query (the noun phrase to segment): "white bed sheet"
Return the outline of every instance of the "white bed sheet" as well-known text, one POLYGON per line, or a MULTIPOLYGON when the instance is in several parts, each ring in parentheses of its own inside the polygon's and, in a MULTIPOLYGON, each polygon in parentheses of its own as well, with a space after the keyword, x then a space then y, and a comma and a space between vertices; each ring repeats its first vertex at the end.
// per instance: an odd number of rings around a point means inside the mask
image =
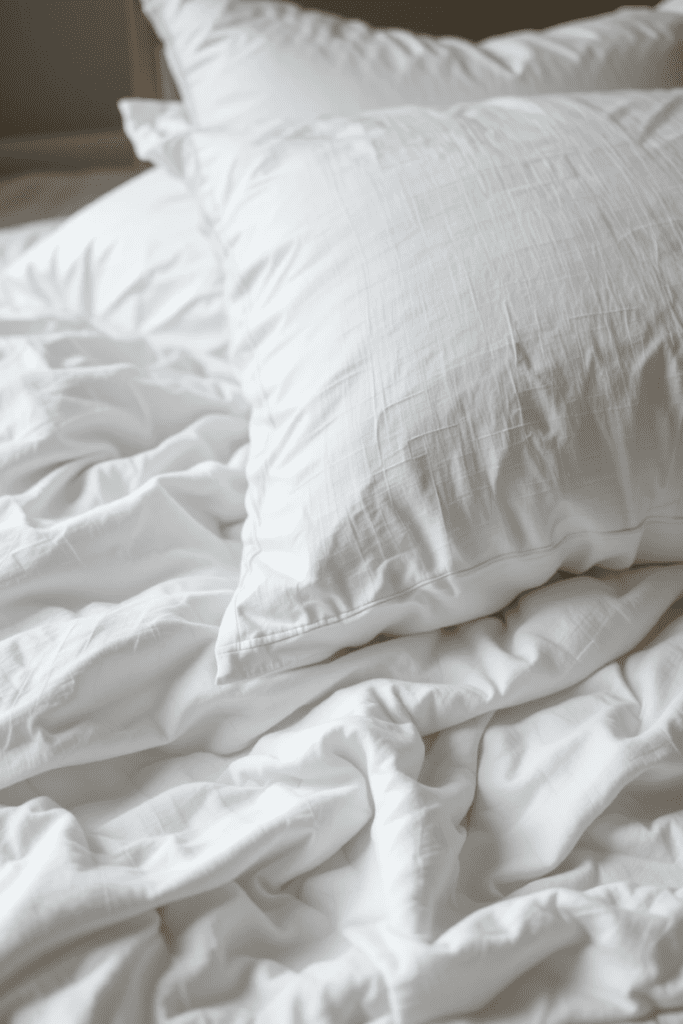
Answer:
POLYGON ((0 272, 35 243, 52 233, 66 218, 61 217, 50 217, 9 226, 0 226, 0 272))
POLYGON ((0 669, 0 1020, 18 1024, 427 1024, 432 1021, 543 1024, 637 1020, 655 1024, 683 1023, 683 613, 683 566, 663 566, 559 579, 521 598, 504 614, 436 633, 379 642, 319 666, 218 687, 213 644, 238 573, 248 414, 227 362, 69 330, 0 320, 0 527, 2 531, 0 669))

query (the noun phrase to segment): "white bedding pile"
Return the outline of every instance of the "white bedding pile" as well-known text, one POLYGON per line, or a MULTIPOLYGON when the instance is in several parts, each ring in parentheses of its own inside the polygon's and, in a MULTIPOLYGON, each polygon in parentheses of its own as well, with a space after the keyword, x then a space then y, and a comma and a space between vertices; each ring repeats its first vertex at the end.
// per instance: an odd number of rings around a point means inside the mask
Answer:
MULTIPOLYGON (((683 144, 683 91, 667 81, 598 81, 630 55, 657 52, 668 77, 683 34, 680 0, 496 45, 549 90, 533 54, 581 44, 592 87, 621 91, 426 107, 374 110, 369 92, 354 111, 306 125, 273 109, 248 140, 208 112, 205 73, 212 53, 225 71, 235 39, 247 61, 294 46, 335 47, 336 70, 377 55, 444 53, 407 34, 387 36, 260 0, 251 22, 241 0, 146 0, 159 34, 173 34, 175 71, 194 120, 178 104, 128 104, 123 114, 136 146, 159 163, 19 252, 0 275, 0 1023, 23 1024, 683 1024, 683 553, 680 484, 683 207, 678 185, 683 144), (528 552, 543 567, 530 582, 519 567, 528 552), (480 550, 497 543, 505 557, 482 563, 480 550)), ((240 111, 275 101, 241 73, 240 111)), ((462 42, 445 48, 477 71, 479 56, 462 42)))
POLYGON ((245 410, 226 364, 168 355, 84 333, 16 337, 5 327, 1 380, 3 565, 0 967, 0 1019, 13 1022, 296 1022, 567 1021, 679 1021, 683 1004, 683 813, 682 806, 683 616, 670 606, 683 595, 683 566, 660 566, 556 580, 520 599, 502 614, 449 630, 388 640, 289 675, 216 685, 214 650, 220 619, 238 577, 237 525, 243 513, 245 410))

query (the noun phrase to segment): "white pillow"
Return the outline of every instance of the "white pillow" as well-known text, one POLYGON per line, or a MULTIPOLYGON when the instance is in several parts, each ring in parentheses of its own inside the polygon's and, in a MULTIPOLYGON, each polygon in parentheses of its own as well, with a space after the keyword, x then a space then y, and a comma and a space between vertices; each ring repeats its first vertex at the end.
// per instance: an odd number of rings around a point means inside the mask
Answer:
POLYGON ((423 36, 400 30, 377 30, 368 25, 275 0, 141 0, 164 46, 167 60, 194 122, 202 126, 222 126, 243 134, 272 121, 311 119, 324 114, 352 114, 365 109, 411 104, 443 108, 461 100, 472 100, 500 94, 520 94, 633 87, 668 87, 683 84, 683 2, 671 0, 656 7, 631 7, 541 31, 527 31, 491 38, 477 45, 460 38, 423 36))
POLYGON ((182 175, 177 164, 167 159, 166 152, 175 139, 180 139, 193 127, 182 102, 171 100, 162 100, 135 98, 120 98, 117 103, 123 129, 139 159, 143 161, 161 165, 183 184, 182 188, 186 197, 187 202, 193 205, 196 217, 199 209, 193 197, 187 192, 182 175))
POLYGON ((93 326, 99 332, 122 341, 145 336, 150 342, 167 343, 205 351, 226 344, 228 329, 222 294, 222 272, 219 260, 207 238, 200 212, 183 183, 160 169, 150 169, 115 188, 63 222, 60 227, 15 259, 0 277, 0 300, 5 318, 13 313, 22 318, 53 316, 93 326))
POLYGON ((382 635, 427 631, 496 612, 524 590, 542 584, 560 569, 578 573, 599 565, 622 569, 637 561, 683 560, 683 94, 678 90, 499 99, 438 112, 414 107, 322 121, 247 144, 227 133, 196 130, 169 145, 166 156, 195 188, 220 237, 231 282, 231 351, 252 409, 244 550, 240 582, 221 627, 217 650, 219 671, 234 679, 314 662, 382 635))

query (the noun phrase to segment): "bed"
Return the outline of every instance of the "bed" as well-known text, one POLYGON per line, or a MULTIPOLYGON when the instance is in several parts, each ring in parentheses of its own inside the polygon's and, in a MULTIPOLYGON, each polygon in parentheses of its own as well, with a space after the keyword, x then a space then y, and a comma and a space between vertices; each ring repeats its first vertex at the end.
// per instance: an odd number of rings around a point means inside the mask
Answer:
POLYGON ((181 100, 122 99, 122 125, 146 169, 66 217, 47 210, 5 229, 0 281, 1 674, 0 703, 0 1020, 9 1024, 620 1024, 683 1023, 683 197, 683 1, 631 7, 470 43, 458 35, 418 36, 406 12, 394 30, 273 0, 144 0, 181 100))

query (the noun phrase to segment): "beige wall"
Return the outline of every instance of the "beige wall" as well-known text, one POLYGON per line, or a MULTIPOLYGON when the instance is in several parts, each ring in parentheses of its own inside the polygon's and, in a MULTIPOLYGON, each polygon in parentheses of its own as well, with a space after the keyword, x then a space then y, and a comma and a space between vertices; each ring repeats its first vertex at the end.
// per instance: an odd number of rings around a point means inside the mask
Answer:
POLYGON ((132 0, 0 0, 0 136, 11 136, 50 132, 104 131, 121 127, 115 104, 119 97, 132 94, 153 95, 155 90, 145 80, 146 67, 139 57, 132 59, 131 38, 137 36, 147 42, 141 16, 135 15, 132 0))

